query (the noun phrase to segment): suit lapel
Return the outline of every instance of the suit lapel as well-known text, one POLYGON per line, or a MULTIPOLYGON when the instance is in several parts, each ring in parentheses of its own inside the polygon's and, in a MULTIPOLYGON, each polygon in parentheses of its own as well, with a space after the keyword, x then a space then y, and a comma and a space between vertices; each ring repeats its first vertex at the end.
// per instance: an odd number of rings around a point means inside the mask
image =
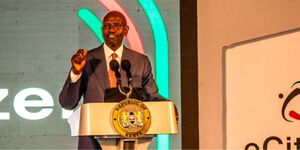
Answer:
POLYGON ((122 60, 128 59, 126 60, 131 60, 132 55, 130 54, 130 50, 126 47, 124 45, 124 48, 122 56, 122 60))
POLYGON ((95 75, 98 80, 100 84, 100 87, 105 90, 106 89, 110 87, 109 82, 107 68, 105 56, 103 46, 102 44, 95 52, 96 53, 93 53, 94 58, 91 59, 95 59, 99 60, 99 64, 97 66, 93 66, 95 67, 95 75))

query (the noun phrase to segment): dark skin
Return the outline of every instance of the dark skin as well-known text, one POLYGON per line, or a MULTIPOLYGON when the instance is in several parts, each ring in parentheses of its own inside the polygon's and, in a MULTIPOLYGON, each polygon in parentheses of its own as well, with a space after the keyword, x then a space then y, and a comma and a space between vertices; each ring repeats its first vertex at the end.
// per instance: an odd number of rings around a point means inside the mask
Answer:
MULTIPOLYGON (((124 15, 116 11, 111 11, 113 12, 109 12, 105 17, 104 16, 102 29, 103 37, 107 46, 114 51, 115 51, 124 43, 122 43, 124 36, 126 36, 128 32, 129 28, 127 25, 124 15)), ((79 75, 82 71, 86 63, 86 60, 87 50, 83 49, 79 49, 72 57, 71 62, 72 66, 72 70, 74 74, 79 75)))

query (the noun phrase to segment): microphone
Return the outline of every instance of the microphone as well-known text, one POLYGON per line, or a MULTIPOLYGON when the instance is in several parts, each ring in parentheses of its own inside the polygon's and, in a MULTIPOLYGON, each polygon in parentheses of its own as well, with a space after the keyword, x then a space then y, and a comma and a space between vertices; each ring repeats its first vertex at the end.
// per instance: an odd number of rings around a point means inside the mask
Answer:
POLYGON ((116 78, 118 79, 118 84, 121 77, 121 75, 119 71, 120 66, 118 62, 119 61, 113 60, 111 60, 109 64, 111 71, 112 69, 115 73, 116 78))
POLYGON ((121 67, 126 73, 126 75, 128 79, 129 85, 133 86, 132 83, 132 75, 130 69, 131 69, 131 65, 130 61, 125 59, 125 61, 124 59, 121 63, 121 67))
POLYGON ((121 62, 121 65, 122 71, 123 69, 126 73, 126 75, 128 79, 128 83, 130 91, 129 92, 128 97, 130 96, 132 92, 133 92, 141 98, 143 97, 141 93, 142 92, 139 92, 137 88, 133 88, 133 85, 132 74, 130 70, 131 68, 131 64, 129 60, 126 59, 121 62))
POLYGON ((121 68, 125 71, 128 78, 132 78, 132 75, 130 69, 131 69, 131 65, 130 61, 125 59, 125 61, 124 59, 121 63, 121 68))
POLYGON ((135 91, 133 87, 132 75, 130 70, 131 68, 131 64, 129 60, 126 59, 121 62, 121 67, 126 73, 126 75, 128 79, 129 92, 127 93, 127 97, 129 97, 133 91, 135 91))

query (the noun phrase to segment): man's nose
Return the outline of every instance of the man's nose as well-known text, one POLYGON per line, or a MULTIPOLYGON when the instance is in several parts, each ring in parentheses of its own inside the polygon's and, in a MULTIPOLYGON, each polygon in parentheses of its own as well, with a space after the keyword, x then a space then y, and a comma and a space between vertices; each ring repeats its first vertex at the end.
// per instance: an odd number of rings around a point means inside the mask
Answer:
POLYGON ((110 26, 109 28, 109 32, 115 32, 115 30, 114 26, 110 26))

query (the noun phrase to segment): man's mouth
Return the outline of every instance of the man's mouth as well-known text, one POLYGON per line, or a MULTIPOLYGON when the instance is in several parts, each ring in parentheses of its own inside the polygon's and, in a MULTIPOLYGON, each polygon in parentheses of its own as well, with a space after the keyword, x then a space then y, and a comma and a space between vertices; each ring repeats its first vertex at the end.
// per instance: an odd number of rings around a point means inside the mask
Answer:
POLYGON ((110 38, 114 38, 117 37, 113 34, 109 34, 108 37, 110 38))

